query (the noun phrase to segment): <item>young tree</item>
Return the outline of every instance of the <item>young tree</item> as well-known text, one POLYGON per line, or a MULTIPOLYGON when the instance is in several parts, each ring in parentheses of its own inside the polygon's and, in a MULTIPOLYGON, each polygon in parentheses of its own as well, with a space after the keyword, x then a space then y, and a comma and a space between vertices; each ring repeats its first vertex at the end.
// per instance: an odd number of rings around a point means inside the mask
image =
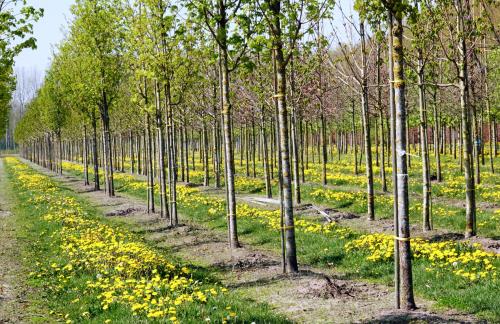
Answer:
MULTIPOLYGON (((320 3, 313 1, 292 1, 266 0, 262 3, 257 2, 260 8, 266 24, 269 30, 270 41, 273 51, 273 63, 275 67, 275 78, 276 86, 274 95, 276 102, 278 115, 279 152, 281 159, 281 179, 283 187, 282 205, 284 217, 283 228, 285 232, 286 258, 286 270, 291 273, 298 272, 293 211, 291 177, 288 115, 286 103, 287 83, 286 70, 292 56, 296 44, 302 35, 302 28, 306 21, 318 21, 326 11, 328 2, 320 3), (289 44, 288 52, 284 44, 289 44)), ((313 26, 308 26, 310 31, 313 26)))
POLYGON ((73 23, 71 32, 75 40, 75 44, 80 55, 88 57, 93 63, 86 72, 91 75, 92 84, 88 84, 88 90, 92 93, 95 102, 99 109, 102 125, 104 164, 104 172, 106 188, 106 193, 110 196, 114 196, 113 167, 111 144, 110 111, 114 100, 119 92, 118 90, 124 71, 122 66, 123 24, 120 18, 120 11, 122 7, 121 0, 78 0, 72 8, 72 12, 76 18, 73 23))
POLYGON ((414 64, 408 60, 408 65, 413 68, 417 76, 420 123, 420 146, 422 165, 422 208, 423 230, 428 231, 432 229, 430 212, 431 198, 431 190, 430 167, 428 144, 427 109, 426 90, 426 68, 429 61, 431 61, 434 50, 433 45, 437 39, 435 38, 436 32, 435 27, 438 23, 434 18, 431 11, 427 9, 428 3, 422 2, 421 4, 417 3, 414 11, 409 20, 411 33, 418 36, 413 39, 412 44, 416 52, 416 56, 413 60, 417 62, 414 64))
POLYGON ((440 6, 434 10, 434 14, 440 15, 440 20, 445 26, 439 35, 440 39, 441 48, 444 55, 454 68, 456 75, 455 79, 458 84, 460 101, 461 121, 461 147, 463 147, 463 155, 465 182, 465 197, 466 223, 465 236, 470 237, 475 236, 477 231, 476 222, 476 189, 474 177, 474 163, 473 132, 472 128, 473 120, 472 110, 470 99, 470 79, 469 70, 470 64, 469 51, 473 51, 472 32, 473 23, 470 11, 470 4, 469 0, 444 0, 439 2, 440 6), (446 46, 447 42, 458 45, 456 46, 446 46))
MULTIPOLYGON (((342 43, 337 31, 334 31, 343 58, 343 62, 348 72, 345 72, 339 64, 334 64, 337 68, 337 76, 344 84, 348 85, 360 96, 362 124, 363 128, 365 155, 365 165, 367 184, 367 204, 368 220, 375 220, 374 196, 373 177, 373 168, 371 146, 371 129, 369 109, 368 76, 368 55, 366 45, 366 39, 367 37, 365 28, 366 21, 370 16, 364 3, 359 0, 354 6, 359 13, 359 26, 357 26, 351 18, 344 17, 349 23, 359 37, 359 46, 349 47, 342 43), (360 56, 360 65, 356 60, 360 56), (354 85, 349 81, 354 81, 354 85)), ((354 168, 357 169, 357 164, 354 168)))
POLYGON ((403 31, 403 19, 405 12, 409 10, 402 1, 397 0, 384 2, 384 5, 393 18, 390 25, 392 36, 392 43, 388 45, 392 48, 392 55, 393 65, 393 75, 394 79, 392 81, 394 90, 395 136, 395 152, 391 153, 396 156, 397 178, 397 202, 398 228, 397 243, 399 246, 400 255, 401 297, 401 305, 404 309, 411 310, 416 308, 413 292, 413 282, 410 243, 409 209, 408 180, 406 128, 406 117, 404 62, 403 31))
POLYGON ((229 242, 231 248, 236 248, 240 247, 237 231, 236 210, 236 198, 234 181, 235 173, 233 143, 232 116, 232 106, 230 96, 230 74, 239 64, 244 57, 248 47, 245 38, 241 37, 240 34, 247 35, 250 33, 250 17, 251 12, 248 7, 248 1, 236 0, 237 1, 223 0, 212 1, 210 0, 197 0, 189 2, 188 6, 197 13, 198 20, 202 21, 209 30, 218 47, 219 63, 220 100, 224 138, 225 166, 225 176, 227 200, 227 213, 229 242), (236 20, 237 31, 231 30, 229 23, 236 20))

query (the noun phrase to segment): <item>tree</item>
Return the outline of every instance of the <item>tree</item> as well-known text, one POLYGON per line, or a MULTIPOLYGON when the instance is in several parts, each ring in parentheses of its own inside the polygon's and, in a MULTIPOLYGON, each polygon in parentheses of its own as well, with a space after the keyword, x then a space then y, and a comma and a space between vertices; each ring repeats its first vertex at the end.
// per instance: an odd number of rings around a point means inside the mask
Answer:
POLYGON ((228 236, 231 249, 240 247, 237 231, 236 210, 236 198, 234 180, 235 173, 234 168, 233 135, 232 126, 232 107, 230 97, 230 72, 236 69, 246 52, 248 47, 245 39, 238 34, 237 31, 241 31, 241 34, 246 35, 250 34, 250 20, 248 15, 252 12, 244 7, 248 5, 248 1, 235 1, 217 0, 215 3, 210 0, 199 0, 190 2, 189 7, 195 11, 199 20, 205 23, 216 43, 218 48, 219 62, 220 99, 224 139, 225 165, 225 175, 227 203, 228 236), (229 24, 233 19, 237 20, 239 29, 231 35, 229 24), (234 58, 232 61, 230 57, 234 58))
MULTIPOLYGON (((341 43, 340 38, 336 34, 339 45, 349 70, 349 75, 355 82, 357 86, 352 88, 360 95, 362 121, 363 127, 365 155, 365 165, 367 181, 367 209, 369 221, 375 219, 374 199, 373 176, 373 168, 371 146, 371 130, 368 98, 368 73, 367 58, 366 39, 365 22, 368 16, 363 2, 356 2, 355 7, 359 13, 359 27, 355 26, 354 22, 348 19, 353 28, 359 36, 360 40, 360 48, 354 47, 351 51, 355 53, 349 53, 346 47, 341 43), (361 65, 355 63, 354 58, 360 49, 361 65)), ((341 78, 346 73, 339 73, 341 78)), ((348 79, 343 82, 348 84, 348 79)))
POLYGON ((307 18, 317 22, 326 11, 324 6, 327 2, 320 4, 314 1, 307 2, 301 1, 297 2, 291 1, 267 0, 262 3, 258 3, 269 31, 270 41, 273 51, 273 63, 275 67, 275 79, 276 85, 274 97, 276 101, 278 121, 279 147, 282 188, 282 202, 283 214, 282 229, 285 233, 285 243, 286 247, 285 262, 287 272, 298 272, 293 212, 290 157, 288 117, 286 102, 287 85, 286 70, 292 56, 296 44, 301 36, 302 26, 307 18), (290 44, 287 53, 284 44, 290 44))
POLYGON ((117 0, 78 0, 72 8, 72 13, 77 17, 73 23, 71 32, 75 40, 75 45, 80 55, 88 57, 93 63, 86 72, 91 76, 92 84, 88 84, 88 91, 90 91, 99 110, 102 124, 105 185, 106 183, 106 193, 110 196, 114 196, 113 165, 111 146, 110 110, 116 97, 120 83, 123 77, 122 56, 121 50, 123 45, 123 26, 120 16, 121 2, 117 0))
MULTIPOLYGON (((408 61, 408 65, 412 67, 417 76, 420 123, 420 139, 422 166, 422 195, 423 199, 422 206, 423 230, 428 231, 432 229, 430 212, 431 198, 431 190, 430 167, 428 144, 427 111, 426 88, 426 75, 425 75, 427 63, 432 59, 433 47, 435 40, 436 31, 435 27, 438 23, 432 14, 427 8, 428 3, 422 3, 422 5, 417 4, 414 12, 410 20, 411 33, 418 36, 412 42, 417 53, 415 65, 408 61)), ((440 179, 439 161, 437 173, 440 179)))
POLYGON ((408 177, 406 137, 406 117, 404 62, 403 31, 402 23, 404 14, 407 9, 401 1, 397 1, 385 2, 384 4, 392 17, 390 25, 392 36, 392 43, 388 45, 392 48, 392 55, 393 65, 393 75, 394 79, 392 81, 394 90, 395 138, 395 150, 392 154, 396 156, 397 178, 397 203, 398 227, 397 244, 399 245, 400 257, 401 293, 401 306, 405 309, 410 310, 416 308, 413 292, 413 284, 412 267, 410 245, 409 205, 408 186, 408 177))

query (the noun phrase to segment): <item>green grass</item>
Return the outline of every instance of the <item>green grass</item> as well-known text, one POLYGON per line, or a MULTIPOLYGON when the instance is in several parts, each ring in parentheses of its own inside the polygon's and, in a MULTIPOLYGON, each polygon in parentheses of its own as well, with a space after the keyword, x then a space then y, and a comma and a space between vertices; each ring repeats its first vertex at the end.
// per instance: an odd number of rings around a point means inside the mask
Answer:
MULTIPOLYGON (((415 261, 413 268, 416 294, 437 301, 440 305, 463 310, 493 321, 500 321, 500 301, 497 297, 500 292, 500 286, 491 282, 483 282, 472 284, 450 273, 444 273, 438 277, 433 273, 424 270, 432 263, 420 259, 415 261)), ((366 254, 362 252, 345 252, 344 246, 350 239, 341 239, 331 236, 319 235, 310 233, 296 232, 299 263, 312 265, 333 270, 348 279, 363 279, 388 285, 392 284, 393 262, 371 262, 366 260, 366 254)), ((248 219, 238 219, 239 235, 242 240, 256 246, 265 248, 278 253, 280 249, 280 237, 278 232, 270 230, 263 225, 248 219)), ((211 218, 207 216, 207 211, 200 207, 195 209, 180 208, 181 215, 201 224, 225 234, 226 224, 224 217, 211 218)), ((494 264, 500 268, 500 259, 494 264)), ((351 239, 359 235, 355 234, 351 239)))
MULTIPOLYGON (((464 232, 465 226, 465 210, 466 209, 434 202, 432 205, 432 222, 435 229, 443 229, 460 233, 464 232), (437 211, 444 210, 454 213, 449 216, 442 215, 437 211)), ((315 190, 323 188, 319 185, 307 183, 301 185, 301 194, 303 202, 314 202, 327 207, 335 208, 361 215, 367 214, 366 200, 359 200, 352 202, 343 202, 339 203, 312 196, 311 193, 315 190)), ((485 210, 477 210, 477 220, 478 224, 485 222, 479 226, 478 231, 480 236, 491 238, 498 238, 500 234, 500 222, 497 221, 493 212, 485 210)), ((392 204, 385 204, 377 203, 377 195, 375 198, 375 214, 377 219, 393 219, 393 211, 392 204)), ((422 225, 422 214, 420 210, 410 208, 410 223, 422 225)), ((412 197, 410 199, 410 207, 420 203, 419 199, 412 197)), ((340 187, 337 189, 328 189, 340 192, 346 192, 345 188, 340 187)))
MULTIPOLYGON (((441 306, 462 310, 493 322, 500 321, 500 300, 498 296, 500 289, 497 281, 471 283, 450 273, 435 274, 424 269, 432 264, 428 261, 419 259, 414 261, 413 269, 416 294, 435 301, 441 306)), ((353 251, 345 253, 344 244, 361 234, 355 234, 348 239, 340 239, 330 235, 320 235, 308 233, 296 232, 299 263, 330 269, 347 279, 361 279, 388 285, 392 283, 393 262, 367 262, 365 253, 353 251)), ((278 232, 269 229, 256 221, 243 218, 239 218, 238 223, 239 236, 242 241, 278 253, 280 249, 280 237, 278 232)), ((180 218, 184 217, 194 222, 201 224, 222 234, 226 232, 226 221, 223 215, 209 216, 207 207, 185 208, 179 205, 180 218)), ((124 192, 146 200, 146 192, 139 190, 129 190, 125 189, 124 192)), ((364 206, 354 204, 350 206, 342 206, 358 213, 364 206)), ((494 265, 500 268, 500 260, 496 260, 494 265)), ((306 197, 308 192, 304 190, 306 197)))
MULTIPOLYGON (((431 217, 434 228, 461 233, 465 232, 465 208, 454 206, 453 202, 464 201, 466 196, 445 195, 442 191, 448 180, 462 177, 459 170, 458 162, 453 160, 450 155, 442 155, 443 173, 444 182, 432 184, 432 194, 431 217), (450 211, 453 215, 445 215, 439 211, 450 211), (436 199, 445 200, 439 203, 436 199)), ((340 202, 334 202, 311 196, 311 192, 325 187, 314 181, 310 176, 306 176, 306 183, 301 184, 302 203, 314 202, 328 207, 363 215, 367 212, 366 200, 340 202)), ((477 208, 478 234, 484 237, 498 239, 500 234, 500 225, 499 216, 490 209, 477 208)), ((421 173, 421 164, 419 159, 413 157, 412 166, 409 170, 410 180, 409 184, 410 200, 410 206, 421 206, 422 196, 421 173)), ((375 199, 375 213, 377 219, 391 219, 393 215, 392 204, 380 203, 382 192, 381 184, 375 181, 374 188, 376 192, 375 199)), ((354 175, 352 155, 342 156, 341 161, 331 160, 328 164, 328 173, 333 168, 347 175, 354 175)), ((328 189, 339 192, 366 192, 366 187, 353 185, 341 179, 329 182, 328 189)), ((499 190, 492 187, 500 183, 500 176, 496 174, 491 174, 488 163, 480 166, 483 178, 482 185, 489 190, 499 190)), ((237 187, 237 192, 241 194, 264 193, 265 189, 261 163, 257 163, 257 177, 262 180, 262 185, 258 187, 237 187)), ((411 224, 423 225, 421 209, 410 208, 410 220, 411 224)), ((236 171, 239 178, 245 178, 245 163, 240 167, 240 160, 236 160, 236 171)), ((275 178, 272 189, 273 196, 279 197, 277 182, 275 178)), ((310 169, 321 173, 321 165, 310 163, 310 169)), ((190 181, 196 183, 203 183, 203 178, 199 176, 191 177, 190 181)), ((362 179, 365 175, 363 162, 358 172, 358 178, 362 179)), ((386 175, 389 193, 391 191, 391 175, 388 171, 386 175)), ((431 170, 435 170, 434 156, 431 156, 431 170)), ((378 168, 374 168, 374 175, 376 181, 378 177, 378 168)), ((482 201, 481 195, 476 195, 477 202, 482 201)), ((496 165, 500 165, 500 158, 495 158, 496 165)), ((210 181, 213 185, 213 177, 210 181)))
MULTIPOLYGON (((113 323, 164 322, 168 320, 158 320, 154 321, 133 315, 129 307, 121 304, 113 303, 108 310, 104 311, 96 294, 88 291, 82 295, 81 291, 86 291, 86 282, 95 280, 95 274, 81 271, 66 284, 62 290, 56 287, 58 280, 55 275, 47 274, 40 277, 32 276, 27 280, 27 284, 36 287, 40 292, 36 299, 44 302, 45 309, 50 309, 53 321, 64 321, 70 319, 78 322, 93 323, 101 323, 109 319, 113 323), (90 314, 86 316, 81 315, 86 312, 90 314)), ((29 201, 31 193, 14 185, 13 194, 15 198, 16 206, 14 213, 21 229, 23 256, 26 261, 26 265, 32 273, 36 273, 41 268, 50 268, 51 263, 64 264, 69 261, 59 250, 60 241, 57 235, 52 235, 63 225, 58 223, 49 223, 42 219, 43 211, 50 207, 46 203, 34 204, 29 201)), ((236 320, 232 319, 231 322, 248 323, 253 321, 261 323, 287 323, 288 319, 273 313, 268 306, 243 297, 236 292, 230 292, 208 299, 207 303, 187 303, 177 310, 177 318, 184 323, 197 323, 209 317, 215 322, 222 322, 229 312, 226 307, 230 305, 232 310, 239 315, 236 320)), ((101 212, 67 188, 61 187, 61 194, 75 198, 83 208, 88 217, 109 225, 126 229, 132 225, 127 226, 111 219, 103 217, 101 212)), ((181 260, 171 255, 166 255, 174 264, 185 265, 191 269, 193 278, 203 280, 203 284, 208 287, 218 282, 217 275, 213 270, 185 263, 181 260)), ((8 171, 8 177, 11 183, 17 183, 12 174, 8 171)), ((141 236, 136 235, 137 240, 145 242, 141 236)), ((166 251, 158 250, 162 254, 166 251)))

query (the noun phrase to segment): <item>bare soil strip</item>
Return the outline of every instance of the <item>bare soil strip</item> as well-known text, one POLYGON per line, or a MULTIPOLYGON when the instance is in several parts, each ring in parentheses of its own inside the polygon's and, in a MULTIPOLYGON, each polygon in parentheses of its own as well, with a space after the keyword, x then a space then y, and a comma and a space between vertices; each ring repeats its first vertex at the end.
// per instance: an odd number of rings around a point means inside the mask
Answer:
POLYGON ((7 181, 2 158, 0 160, 0 323, 21 323, 28 322, 28 318, 31 317, 28 310, 28 304, 26 300, 26 295, 30 290, 23 285, 22 266, 19 243, 16 235, 13 216, 10 210, 11 204, 9 196, 7 181))
MULTIPOLYGON (((305 203, 295 207, 295 213, 304 217, 322 218, 326 222, 334 221, 343 226, 349 227, 355 230, 371 233, 381 233, 392 234, 394 230, 392 219, 384 219, 368 220, 366 216, 331 208, 316 204, 305 203)), ((493 238, 489 238, 478 236, 466 239, 463 233, 458 233, 443 229, 437 229, 427 232, 422 231, 422 226, 419 224, 412 224, 410 230, 413 237, 421 237, 433 241, 439 241, 448 240, 477 243, 481 244, 483 250, 500 254, 500 240, 493 238)), ((257 208, 274 209, 279 208, 280 201, 278 199, 266 198, 264 196, 256 194, 239 194, 237 198, 257 208)))
POLYGON ((420 309, 414 312, 393 311, 394 296, 391 289, 381 285, 342 279, 333 272, 302 266, 300 275, 290 276, 282 274, 279 257, 273 253, 247 244, 241 249, 233 250, 229 249, 224 235, 192 223, 186 223, 176 228, 169 228, 164 220, 160 219, 157 214, 147 215, 145 203, 133 197, 120 194, 113 198, 108 198, 103 191, 95 192, 72 176, 55 174, 32 164, 38 170, 57 179, 66 187, 78 193, 94 206, 99 208, 103 214, 134 225, 135 229, 149 241, 186 261, 199 265, 219 270, 221 282, 229 288, 260 302, 268 303, 278 312, 283 314, 292 320, 303 323, 408 323, 415 322, 438 323, 479 323, 476 317, 451 310, 434 310, 432 302, 420 299, 416 301, 420 309))

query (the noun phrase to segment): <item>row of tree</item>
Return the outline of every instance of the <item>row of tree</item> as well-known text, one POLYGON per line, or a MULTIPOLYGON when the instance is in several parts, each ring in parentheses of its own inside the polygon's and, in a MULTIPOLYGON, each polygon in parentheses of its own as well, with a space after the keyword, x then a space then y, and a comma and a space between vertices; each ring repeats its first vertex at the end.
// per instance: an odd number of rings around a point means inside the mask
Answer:
POLYGON ((255 155, 262 163, 267 195, 271 196, 271 177, 277 177, 282 205, 282 239, 286 272, 298 272, 292 202, 300 203, 300 183, 304 181, 304 166, 315 146, 322 166, 322 182, 327 185, 327 167, 333 144, 341 155, 350 147, 355 151, 355 169, 363 160, 367 183, 367 212, 369 219, 375 219, 373 153, 387 191, 385 166, 391 165, 394 200, 396 275, 399 300, 406 309, 414 308, 409 237, 408 163, 411 139, 417 138, 422 159, 424 229, 431 230, 429 210, 431 177, 429 138, 433 139, 438 181, 441 177, 439 157, 448 142, 450 148, 459 143, 459 154, 465 177, 466 197, 467 236, 475 235, 475 185, 479 180, 479 161, 489 155, 492 172, 497 140, 498 90, 494 66, 498 66, 498 37, 493 22, 498 11, 489 1, 449 0, 427 1, 358 1, 352 6, 358 14, 345 13, 353 8, 334 7, 332 1, 300 0, 199 0, 174 3, 163 0, 78 0, 72 8, 73 18, 67 37, 60 45, 41 88, 16 129, 16 137, 27 157, 62 173, 62 159, 81 156, 88 178, 87 167, 93 164, 95 189, 100 189, 99 166, 103 168, 106 194, 114 196, 113 173, 123 170, 127 158, 131 170, 148 176, 148 208, 155 210, 153 184, 159 183, 160 213, 173 227, 178 224, 176 189, 179 175, 189 177, 189 152, 199 151, 204 168, 204 184, 208 185, 212 168, 217 188, 225 183, 229 243, 232 248, 239 247, 236 211, 235 178, 235 151, 245 155, 247 175, 255 164, 255 155), (432 106, 432 116, 427 116, 427 106, 432 106))

